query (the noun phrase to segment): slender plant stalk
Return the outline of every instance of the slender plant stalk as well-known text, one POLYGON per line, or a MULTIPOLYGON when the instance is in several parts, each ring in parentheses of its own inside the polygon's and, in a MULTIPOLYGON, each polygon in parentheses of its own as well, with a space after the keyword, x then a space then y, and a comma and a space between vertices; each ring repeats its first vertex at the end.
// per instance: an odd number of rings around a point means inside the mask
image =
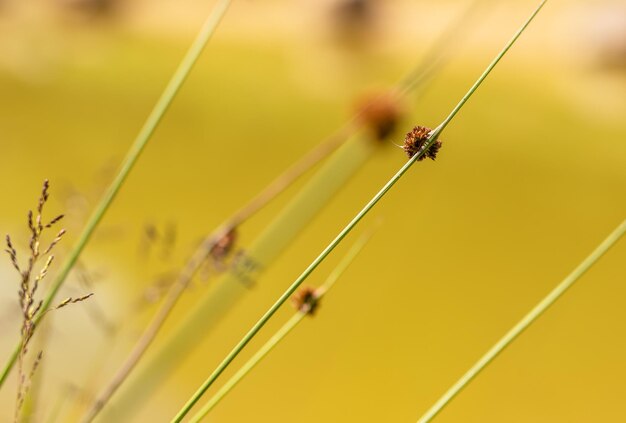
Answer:
POLYGON ((445 408, 447 404, 483 370, 509 345, 550 307, 582 276, 626 233, 626 220, 624 220, 609 236, 560 283, 529 312, 492 347, 419 419, 417 423, 428 423, 445 408))
MULTIPOLYGON (((326 141, 309 153, 280 176, 204 240, 202 244, 187 263, 176 284, 172 286, 166 295, 166 299, 147 329, 142 335, 131 353, 111 381, 98 397, 88 413, 91 417, 87 417, 82 421, 87 422, 101 409, 134 368, 149 347, 180 297, 201 265, 210 253, 212 246, 227 232, 244 222, 257 212, 309 169, 331 153, 353 132, 357 129, 360 115, 357 114, 326 141)), ((430 61, 437 60, 437 56, 447 43, 443 42, 438 42, 439 49, 431 49, 425 57, 424 61, 399 83, 395 91, 397 98, 400 98, 422 83, 426 81, 428 76, 434 69, 424 65, 430 61)), ((446 40, 450 38, 449 34, 444 33, 441 40, 446 40)), ((451 31, 457 27, 451 25, 451 31)))
POLYGON ((332 135, 325 141, 312 150, 273 181, 256 196, 204 239, 200 246, 196 249, 185 265, 174 284, 168 289, 164 301, 151 321, 138 340, 133 349, 111 380, 94 401, 81 421, 85 423, 92 421, 136 366, 155 338, 189 284, 209 257, 213 248, 220 239, 232 229, 242 224, 264 207, 312 167, 326 157, 344 141, 350 131, 351 121, 332 135))
MULTIPOLYGON (((20 422, 23 423, 35 422, 39 420, 36 415, 37 411, 41 412, 39 405, 41 402, 41 384, 45 367, 47 363, 43 360, 39 363, 37 371, 33 376, 31 387, 27 392, 23 407, 22 414, 20 422)), ((47 338, 49 338, 49 331, 45 327, 41 334, 35 341, 35 346, 34 350, 39 351, 43 350, 43 345, 47 344, 47 338)), ((50 321, 45 322, 50 324, 50 321)))
MULTIPOLYGON (((132 371, 147 350, 172 311, 178 300, 202 265, 206 261, 217 241, 232 229, 242 224, 264 207, 311 168, 329 155, 357 129, 360 115, 357 114, 347 122, 325 141, 312 150, 273 181, 257 195, 203 240, 201 244, 186 263, 177 280, 166 293, 164 301, 150 323, 136 343, 133 349, 106 387, 100 393, 82 420, 85 423, 91 421, 98 413, 132 371)), ((458 31, 450 31, 443 34, 425 56, 424 60, 399 83, 394 91, 397 98, 401 98, 426 80, 435 68, 428 63, 440 61, 438 57, 450 42, 458 31)), ((462 16, 465 18, 482 0, 475 0, 462 16)), ((449 28, 456 29, 466 19, 461 19, 449 28)))
POLYGON ((190 423, 196 423, 201 421, 238 383, 285 337, 307 316, 307 313, 298 311, 249 359, 220 389, 207 403, 198 413, 189 420, 190 423))
POLYGON ((80 422, 86 423, 92 421, 136 366, 155 338, 189 284, 209 257, 213 248, 220 239, 230 231, 246 221, 269 203, 307 171, 326 157, 344 141, 350 131, 350 126, 353 122, 349 122, 325 141, 312 150, 273 181, 256 196, 204 239, 200 246, 196 249, 185 265, 174 284, 169 288, 164 300, 157 312, 138 340, 133 349, 111 380, 96 398, 80 422))
POLYGON ((315 165, 319 163, 346 141, 354 131, 356 127, 357 116, 347 122, 332 135, 304 156, 273 181, 256 196, 234 214, 222 227, 227 228, 233 228, 242 224, 264 207, 315 165))
MULTIPOLYGON (((304 157, 274 181, 264 190, 204 240, 203 244, 188 263, 183 273, 189 276, 179 277, 177 284, 169 289, 165 300, 153 321, 138 341, 133 351, 104 392, 110 391, 113 384, 119 386, 129 375, 149 346, 172 309, 202 262, 193 258, 197 256, 206 258, 211 248, 222 235, 245 221, 293 182, 293 181, 343 143, 345 139, 359 128, 361 114, 357 114, 325 142, 304 157)), ((442 35, 414 69, 396 85, 392 93, 396 99, 400 99, 426 82, 441 64, 441 55, 450 45, 455 38, 450 34, 456 33, 461 25, 467 25, 467 20, 463 19, 450 26, 442 35), (434 61, 438 66, 431 66, 434 61)), ((217 283, 222 286, 222 290, 210 294, 219 304, 203 303, 201 310, 224 310, 219 313, 213 313, 209 319, 205 311, 191 313, 197 317, 188 319, 182 326, 191 324, 195 321, 203 321, 205 327, 210 326, 210 321, 227 309, 227 305, 233 302, 237 297, 227 285, 231 283, 221 280, 217 283)), ((126 401, 127 405, 116 404, 118 410, 127 410, 138 407, 138 394, 146 398, 149 390, 157 384, 158 374, 164 373, 168 366, 164 364, 164 359, 156 359, 160 364, 151 366, 148 378, 152 383, 141 383, 142 387, 131 389, 136 395, 123 395, 133 400, 126 401)), ((275 253, 266 254, 265 262, 255 257, 254 251, 261 249, 253 247, 246 253, 263 266, 268 265, 275 253)), ((475 0, 463 14, 463 17, 469 17, 471 12, 476 10, 482 0, 475 0)), ((261 237, 272 241, 264 245, 276 244, 269 231, 261 237)), ((174 354, 161 354, 161 356, 175 357, 174 354)), ((96 401, 107 400, 106 395, 101 397, 96 401)))
MULTIPOLYGON (((326 157, 357 130, 362 111, 354 116, 324 142, 305 156, 276 179, 267 187, 231 217, 230 221, 223 224, 221 228, 232 228, 242 223, 262 208, 313 166, 326 157)), ((433 44, 417 65, 402 79, 395 85, 393 92, 398 99, 404 97, 431 78, 442 62, 442 53, 457 41, 460 26, 467 25, 469 18, 478 11, 484 0, 473 0, 465 10, 433 44)), ((218 230, 214 233, 214 237, 223 232, 218 230)))
POLYGON ((236 301, 244 296, 263 270, 274 261, 313 218, 345 184, 382 144, 363 137, 355 137, 339 147, 302 189, 245 250, 238 254, 232 266, 213 283, 209 290, 194 307, 190 309, 184 319, 173 331, 169 332, 151 356, 146 358, 130 379, 122 385, 119 393, 109 407, 103 410, 103 421, 132 421, 132 416, 150 395, 153 389, 161 384, 175 366, 179 364, 182 357, 191 352, 199 342, 231 308, 236 301))
POLYGON ((206 246, 197 250, 193 255, 179 276, 178 280, 170 289, 163 303, 129 355, 110 381, 97 397, 81 420, 82 423, 90 422, 97 416, 107 402, 130 373, 154 339, 181 295, 210 253, 212 245, 215 245, 215 241, 211 238, 208 243, 202 243, 206 246))
POLYGON ((527 20, 490 64, 474 84, 463 97, 444 121, 431 132, 428 139, 421 148, 382 188, 348 224, 336 237, 291 285, 238 343, 175 416, 171 422, 180 422, 189 412, 206 391, 274 314, 280 307, 295 291, 301 284, 330 253, 406 172, 418 159, 422 157, 450 122, 522 33, 547 1, 543 0, 527 20))
MULTIPOLYGON (((36 325, 45 314, 86 245, 124 183, 165 113, 169 107, 202 51, 214 32, 232 0, 219 0, 204 25, 161 95, 133 143, 124 160, 117 175, 102 197, 99 203, 87 222, 77 242, 53 282, 49 291, 43 301, 43 305, 35 318, 36 325)), ((15 363, 19 352, 19 344, 5 366, 0 377, 0 387, 2 386, 15 363)))
MULTIPOLYGON (((358 129, 358 125, 362 112, 359 112, 349 120, 326 141, 310 152, 297 163, 291 167, 232 217, 229 223, 222 225, 226 228, 234 227, 246 220, 264 206, 272 199, 290 185, 305 172, 333 151, 343 142, 358 129)), ((392 91, 396 99, 401 99, 427 82, 441 65, 443 60, 443 53, 458 41, 459 29, 462 25, 467 25, 470 19, 480 8, 484 4, 484 0, 473 0, 464 11, 440 36, 429 48, 427 52, 420 61, 406 76, 396 83, 392 91)))
MULTIPOLYGON (((297 310, 295 314, 241 367, 216 393, 202 408, 196 415, 191 418, 190 423, 198 423, 260 362, 260 361, 296 327, 309 313, 304 311, 297 310)), ((322 285, 315 291, 316 301, 320 301, 323 296, 330 290, 351 264, 372 236, 374 232, 370 231, 359 238, 356 242, 329 275, 322 285)))

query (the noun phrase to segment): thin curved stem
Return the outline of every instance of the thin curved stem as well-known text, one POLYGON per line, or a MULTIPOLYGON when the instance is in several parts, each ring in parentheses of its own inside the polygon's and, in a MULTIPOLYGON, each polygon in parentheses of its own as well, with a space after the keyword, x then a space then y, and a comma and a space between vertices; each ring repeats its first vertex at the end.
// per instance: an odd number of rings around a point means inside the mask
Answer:
POLYGON ((495 344, 419 419, 417 423, 425 423, 429 422, 446 407, 455 396, 463 389, 483 370, 509 345, 550 307, 582 276, 626 233, 626 220, 625 220, 586 258, 558 285, 495 344))

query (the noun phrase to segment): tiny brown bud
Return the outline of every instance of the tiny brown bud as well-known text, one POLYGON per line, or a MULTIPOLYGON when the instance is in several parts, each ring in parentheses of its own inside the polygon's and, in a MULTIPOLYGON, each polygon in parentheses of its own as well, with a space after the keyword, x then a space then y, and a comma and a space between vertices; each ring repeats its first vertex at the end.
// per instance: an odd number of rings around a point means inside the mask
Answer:
MULTIPOLYGON (((419 153, 429 139, 429 135, 433 131, 429 128, 421 126, 417 126, 406 135, 403 147, 409 158, 410 158, 419 153)), ((441 140, 437 140, 432 143, 428 149, 417 161, 420 161, 427 157, 433 160, 435 160, 437 154, 442 144, 441 140)))
POLYGON ((232 250, 236 242, 237 238, 237 233, 236 228, 231 228, 226 232, 222 234, 220 238, 216 240, 210 251, 210 255, 212 256, 214 260, 220 261, 225 259, 229 254, 232 250))
POLYGON ((394 132, 403 113, 397 99, 390 93, 369 95, 364 97, 358 102, 356 107, 359 121, 377 140, 383 140, 394 132))
POLYGON ((311 287, 304 287, 297 291, 292 298, 292 302, 295 308, 300 312, 312 315, 313 316, 319 305, 319 297, 317 294, 315 289, 311 287))

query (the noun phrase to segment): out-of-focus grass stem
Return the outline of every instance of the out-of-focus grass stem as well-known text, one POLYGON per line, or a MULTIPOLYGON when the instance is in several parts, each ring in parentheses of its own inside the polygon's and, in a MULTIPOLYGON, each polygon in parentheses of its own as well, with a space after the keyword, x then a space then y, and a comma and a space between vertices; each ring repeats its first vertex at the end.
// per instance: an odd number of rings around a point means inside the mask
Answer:
POLYGON ((543 6, 547 0, 543 0, 527 20, 489 65, 483 73, 463 97, 444 121, 436 128, 432 132, 420 150, 403 165, 400 169, 347 225, 330 243, 279 298, 240 341, 224 359, 181 409, 172 420, 172 422, 180 422, 189 412, 206 391, 215 381, 282 305, 334 249, 351 231, 418 159, 422 157, 454 117, 519 37, 543 6))
POLYGON ((625 220, 586 258, 558 285, 544 298, 493 346, 419 419, 417 423, 425 423, 429 422, 444 409, 459 392, 463 389, 530 325, 536 320, 550 307, 582 276, 626 233, 626 220, 625 220))
MULTIPOLYGON (((51 304, 86 245, 124 183, 155 130, 198 58, 200 54, 214 32, 232 0, 219 0, 203 27, 163 92, 132 145, 115 178, 102 197, 96 208, 88 220, 82 233, 67 258, 52 284, 44 300, 40 311, 35 319, 35 323, 39 322, 51 304)), ((19 352, 19 344, 7 362, 0 376, 0 387, 2 386, 15 363, 19 352)))
POLYGON ((86 422, 91 421, 105 405, 118 388, 130 374, 154 340, 180 298, 196 274, 209 257, 213 248, 220 239, 233 229, 244 222, 260 210, 310 168, 334 150, 343 140, 343 135, 346 131, 345 126, 319 146, 306 155, 275 180, 230 218, 203 240, 201 244, 193 253, 178 276, 176 282, 168 289, 163 302, 152 319, 119 369, 94 401, 89 410, 81 421, 86 422))
MULTIPOLYGON (((233 388, 281 341, 301 322, 308 313, 297 309, 295 314, 234 374, 198 412, 195 416, 191 418, 190 423, 196 423, 201 421, 233 388)), ((329 275, 322 285, 315 290, 316 301, 319 301, 335 284, 351 264, 372 236, 374 232, 370 231, 362 236, 351 248, 329 275)))
MULTIPOLYGON (((333 134, 291 166, 279 176, 203 240, 201 244, 188 260, 178 278, 165 295, 165 299, 149 325, 144 331, 131 352, 113 378, 95 401, 103 405, 130 374, 149 347, 194 276, 210 254, 212 248, 222 236, 246 221, 264 207, 312 167, 327 157, 349 138, 361 125, 362 110, 349 120, 333 134)), ((471 11, 475 12, 483 0, 475 0, 456 22, 445 30, 419 63, 407 76, 397 83, 392 92, 396 99, 400 99, 426 82, 441 64, 441 56, 450 45, 462 24, 466 24, 471 11)))
MULTIPOLYGON (((205 46, 213 34, 232 0, 219 0, 175 72, 134 141, 113 181, 105 192, 93 213, 88 220, 83 231, 52 284, 35 319, 35 325, 42 319, 67 277, 85 247, 133 168, 151 137, 197 60, 205 46)), ((19 345, 9 359, 0 377, 0 387, 4 383, 18 356, 19 350, 19 345)))

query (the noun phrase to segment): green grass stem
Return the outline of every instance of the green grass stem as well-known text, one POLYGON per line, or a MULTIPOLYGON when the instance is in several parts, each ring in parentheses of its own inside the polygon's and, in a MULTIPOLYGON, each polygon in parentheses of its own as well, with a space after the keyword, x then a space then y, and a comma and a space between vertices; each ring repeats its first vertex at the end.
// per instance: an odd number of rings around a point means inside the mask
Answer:
POLYGON ((364 137, 354 137, 339 147, 325 162, 300 191, 266 227, 263 231, 241 254, 234 265, 229 267, 228 271, 217 279, 199 301, 192 307, 178 325, 165 335, 164 339, 151 355, 145 357, 133 374, 121 387, 117 396, 111 400, 111 406, 106 408, 102 412, 103 421, 131 421, 133 414, 181 361, 186 355, 190 353, 216 324, 232 307, 234 303, 246 294, 266 267, 270 266, 312 220, 316 215, 383 144, 364 137))
MULTIPOLYGON (((253 369, 259 362, 301 322, 308 313, 297 310, 295 314, 241 367, 209 400, 198 412, 195 416, 191 418, 190 423, 198 423, 253 369)), ((370 231, 359 238, 329 275, 322 285, 315 291, 319 302, 334 285, 352 263, 369 240, 374 233, 370 231)))
MULTIPOLYGON (((283 191, 313 166, 325 158, 342 144, 360 125, 360 114, 357 114, 326 140, 317 146, 279 176, 257 195, 210 234, 206 238, 190 258, 179 275, 177 282, 169 289, 162 304, 152 320, 146 328, 125 360, 109 382, 98 395, 91 406, 91 410, 101 409, 119 387, 127 378, 142 358, 155 338, 189 283, 210 253, 212 246, 229 230, 238 226, 246 221, 283 191)), ((407 76, 397 83, 392 92, 399 99, 426 82, 442 64, 441 56, 457 38, 461 25, 467 25, 470 15, 475 14, 483 0, 474 0, 465 12, 447 28, 429 49, 420 62, 407 76)), ((82 422, 90 422, 91 418, 85 417, 82 422)), ((90 410, 86 416, 94 413, 90 410)))
POLYGON ((226 233, 242 224, 258 212, 315 165, 330 154, 344 142, 350 129, 349 125, 345 125, 323 142, 304 156, 273 181, 256 196, 207 236, 189 258, 179 273, 176 281, 168 290, 159 308, 136 342, 131 351, 110 380, 98 394, 81 420, 82 423, 91 422, 129 376, 136 367, 154 341, 182 295, 197 273, 210 257, 214 246, 226 233))
POLYGON ((189 412, 206 391, 215 381, 282 305, 334 249, 351 231, 418 159, 422 157, 454 117, 519 37, 546 2, 548 0, 544 0, 489 65, 483 73, 463 97, 444 121, 436 128, 432 132, 420 151, 405 163, 400 169, 344 228, 314 260, 268 310, 253 326, 249 331, 236 345, 181 409, 172 420, 172 422, 180 422, 189 412))
POLYGON ((582 276, 626 233, 626 220, 625 220, 586 258, 560 283, 494 345, 419 419, 417 423, 425 423, 429 422, 446 407, 455 396, 463 389, 526 329, 550 307, 582 276))
MULTIPOLYGON (((55 278, 44 300, 40 311, 35 318, 35 325, 39 322, 48 310, 61 287, 114 199, 118 193, 151 137, 191 70, 205 46, 210 39, 229 6, 232 0, 219 0, 213 9, 198 35, 185 55, 154 107, 130 148, 115 178, 103 195, 94 211, 88 220, 77 242, 69 254, 55 278)), ((0 387, 2 386, 15 363, 19 352, 19 344, 13 352, 0 375, 0 387)))
POLYGON ((219 390, 196 415, 191 418, 189 422, 194 423, 200 422, 254 367, 283 339, 308 315, 305 313, 298 311, 262 346, 219 390))

